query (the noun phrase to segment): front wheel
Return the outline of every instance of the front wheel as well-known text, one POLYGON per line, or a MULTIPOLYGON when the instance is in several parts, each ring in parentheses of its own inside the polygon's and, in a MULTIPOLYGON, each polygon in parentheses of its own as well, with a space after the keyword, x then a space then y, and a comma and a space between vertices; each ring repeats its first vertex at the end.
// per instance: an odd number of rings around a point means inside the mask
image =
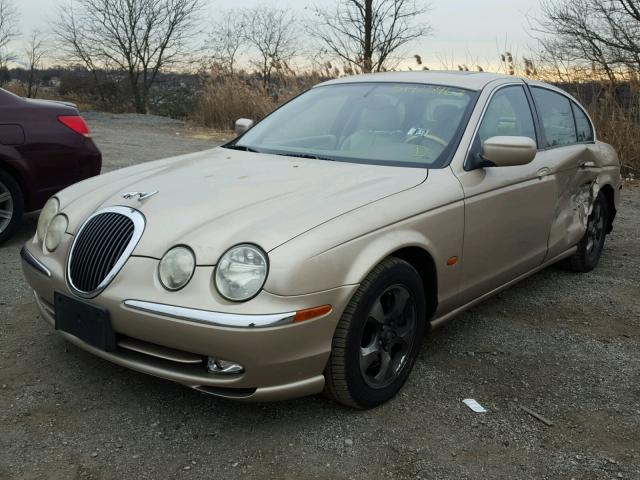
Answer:
POLYGON ((599 192, 594 202, 592 210, 587 222, 587 228, 584 236, 577 246, 577 251, 563 262, 563 266, 570 270, 578 272, 588 272, 597 266, 603 250, 606 236, 606 228, 608 224, 608 209, 607 200, 603 193, 599 192))
POLYGON ((425 327, 425 295, 421 277, 411 265, 401 259, 390 257, 377 266, 364 280, 345 310, 334 335, 331 355, 325 371, 326 386, 325 393, 338 402, 355 408, 371 408, 389 400, 400 390, 409 375, 419 351, 425 327))
POLYGON ((12 177, 4 171, 0 169, 0 244, 10 237, 22 218, 23 212, 23 200, 22 193, 18 184, 12 177))

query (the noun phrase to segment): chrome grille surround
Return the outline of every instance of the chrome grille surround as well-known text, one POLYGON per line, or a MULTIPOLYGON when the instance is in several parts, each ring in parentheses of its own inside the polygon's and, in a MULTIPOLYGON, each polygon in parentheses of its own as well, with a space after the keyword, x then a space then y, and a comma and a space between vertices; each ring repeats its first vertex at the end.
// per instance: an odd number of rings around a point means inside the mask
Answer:
MULTIPOLYGON (((144 231, 146 223, 145 218, 141 212, 129 207, 116 206, 100 209, 87 218, 76 234, 68 255, 66 270, 67 283, 73 293, 84 298, 93 298, 100 294, 112 281, 122 268, 137 245, 144 231), (133 224, 133 231, 128 242, 115 261, 112 266, 99 281, 98 285, 94 288, 88 291, 83 290, 75 285, 72 274, 72 262, 75 254, 79 253, 77 250, 79 240, 83 238, 83 233, 86 227, 91 224, 94 219, 105 214, 114 214, 125 217, 133 224)), ((100 226, 96 226, 91 234, 94 236, 101 234, 109 233, 108 230, 100 231, 100 226)), ((118 250, 112 245, 106 242, 99 246, 106 247, 111 247, 112 250, 118 250)), ((91 268, 89 265, 84 268, 91 268)), ((96 248, 95 244, 92 248, 96 248)))

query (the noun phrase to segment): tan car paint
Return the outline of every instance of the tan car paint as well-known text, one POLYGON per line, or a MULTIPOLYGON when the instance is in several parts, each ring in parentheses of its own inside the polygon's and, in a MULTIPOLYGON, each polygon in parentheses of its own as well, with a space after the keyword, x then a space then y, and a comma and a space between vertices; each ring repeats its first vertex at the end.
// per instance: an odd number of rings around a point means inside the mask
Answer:
MULTIPOLYGON (((371 168, 367 165, 321 161, 235 151, 218 148, 177 160, 157 170, 112 184, 101 206, 122 205, 135 208, 151 219, 167 217, 170 221, 148 222, 143 237, 132 255, 161 258, 169 247, 178 244, 188 244, 195 252, 197 265, 214 265, 227 248, 233 245, 251 240, 267 251, 312 228, 366 204, 418 185, 427 177, 427 170, 392 167, 371 168), (161 193, 141 202, 135 198, 124 200, 122 193, 131 191, 161 193), (184 205, 188 205, 189 215, 180 214, 184 205)), ((64 208, 70 218, 85 218, 85 204, 74 204, 64 208), (84 211, 76 212, 76 206, 84 211)), ((59 195, 64 205, 66 192, 59 195)), ((71 232, 80 226, 74 223, 71 232)), ((74 196, 73 187, 68 193, 74 196)))
MULTIPOLYGON (((127 308, 122 303, 127 299, 141 299, 165 304, 233 312, 238 310, 238 304, 226 305, 211 285, 212 267, 198 267, 190 284, 179 292, 167 292, 157 281, 157 260, 132 256, 108 288, 91 302, 109 309, 114 328, 120 335, 173 349, 172 355, 185 352, 240 362, 247 370, 241 376, 221 377, 175 363, 171 366, 151 355, 144 359, 127 349, 120 349, 116 352, 103 352, 75 339, 74 343, 104 358, 133 369, 179 382, 191 387, 211 387, 258 388, 256 392, 245 399, 272 400, 319 392, 324 382, 317 382, 331 350, 331 338, 341 312, 337 307, 328 315, 303 323, 263 329, 243 329, 218 327, 142 313, 127 308), (286 386, 276 392, 263 388, 286 386)), ((356 287, 342 287, 311 295, 280 297, 264 291, 250 302, 241 306, 243 313, 254 314, 300 310, 326 304, 345 305, 356 287)), ((68 234, 59 249, 42 261, 53 273, 50 279, 35 270, 29 265, 23 264, 23 271, 29 283, 37 293, 39 308, 44 319, 53 325, 52 307, 54 290, 72 295, 64 279, 65 250, 69 248, 72 237, 68 234)), ((38 256, 37 249, 30 245, 28 250, 38 256)))
MULTIPOLYGON (((131 205, 147 216, 147 229, 140 244, 115 280, 91 302, 109 308, 115 330, 128 340, 167 357, 198 354, 240 362, 247 368, 244 374, 231 378, 194 371, 122 348, 115 352, 101 352, 66 334, 71 341, 108 360, 196 388, 229 387, 258 389, 243 398, 251 400, 269 400, 319 392, 324 384, 322 373, 330 352, 334 329, 347 303, 368 272, 384 258, 404 248, 422 249, 432 257, 437 276, 437 309, 430 321, 438 325, 476 302, 570 253, 586 229, 585 216, 597 190, 611 187, 617 205, 620 181, 618 160, 610 146, 598 143, 541 150, 529 165, 465 170, 465 160, 486 104, 496 87, 523 82, 510 77, 483 75, 426 74, 414 72, 357 77, 330 82, 375 81, 426 81, 483 89, 450 167, 428 171, 420 168, 384 167, 266 156, 221 149, 141 165, 85 181, 58 194, 63 212, 69 216, 69 233, 55 252, 46 255, 36 241, 27 242, 26 249, 52 272, 50 279, 23 262, 24 274, 35 291, 42 314, 50 323, 54 289, 70 294, 64 272, 72 235, 92 212, 104 205, 131 205), (132 310, 122 304, 127 298, 221 312, 252 314, 281 313, 330 304, 333 310, 326 316, 299 324, 259 329, 216 327, 132 310), (239 241, 256 243, 269 250, 270 272, 263 291, 252 300, 241 304, 225 301, 213 287, 212 276, 218 256, 239 241), (195 249, 199 265, 190 283, 180 292, 167 292, 157 278, 158 258, 177 242, 195 249), (143 202, 122 199, 122 193, 133 191, 160 191, 143 202), (287 186, 285 194, 273 194, 283 183, 287 186)), ((208 391, 234 397, 232 391, 208 391)))
MULTIPOLYGON (((587 177, 577 173, 578 166, 585 153, 607 149, 600 142, 591 145, 583 144, 540 150, 531 163, 519 166, 477 169, 469 171, 464 169, 467 153, 476 132, 475 128, 466 131, 451 167, 463 186, 466 208, 465 223, 464 254, 462 258, 463 282, 459 297, 460 307, 527 273, 535 271, 545 261, 554 260, 563 255, 582 238, 586 230, 586 218, 578 220, 578 204, 575 195, 583 181, 591 185, 598 175, 603 176, 600 185, 609 183, 617 193, 620 183, 618 158, 608 150, 608 154, 600 156, 599 164, 610 166, 618 175, 614 176, 594 167, 587 177), (555 247, 559 237, 565 239, 570 232, 569 240, 560 241, 561 247, 555 247), (569 195, 574 201, 567 201, 563 197, 569 195), (565 184, 557 178, 565 178, 565 184)), ((496 90, 506 86, 523 84, 522 80, 510 79, 491 83, 483 91, 478 103, 484 107, 475 109, 469 124, 478 126, 487 103, 496 90)), ((565 95, 561 90, 550 88, 565 95)), ((592 194, 590 202, 596 197, 592 194)))

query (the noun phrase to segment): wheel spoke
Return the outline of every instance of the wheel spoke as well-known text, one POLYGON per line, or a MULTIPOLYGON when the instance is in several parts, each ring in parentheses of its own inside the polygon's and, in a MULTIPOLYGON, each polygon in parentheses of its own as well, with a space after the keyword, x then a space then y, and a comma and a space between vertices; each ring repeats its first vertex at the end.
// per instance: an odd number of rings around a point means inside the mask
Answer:
POLYGON ((1 193, 0 194, 0 204, 9 201, 11 198, 11 196, 9 192, 3 192, 1 193))
POLYGON ((381 302, 379 297, 374 304, 368 316, 372 318, 380 324, 384 324, 386 315, 385 314, 381 302))
POLYGON ((407 304, 410 299, 410 294, 403 288, 398 288, 394 290, 393 289, 394 301, 392 309, 389 313, 389 315, 395 318, 396 317, 404 316, 404 314, 407 304))
POLYGON ((395 326, 394 330, 396 342, 405 345, 409 346, 413 339, 414 331, 414 326, 413 321, 406 321, 404 324, 395 326))
POLYGON ((374 379, 376 382, 383 383, 387 381, 393 373, 392 364, 392 360, 391 356, 389 352, 384 350, 380 352, 380 367, 378 372, 374 379))
POLYGON ((362 373, 365 374, 374 363, 380 359, 380 351, 377 336, 373 340, 369 345, 365 347, 361 347, 360 352, 360 365, 362 373))
POLYGON ((12 217, 12 212, 8 210, 0 210, 0 219, 11 219, 12 217))

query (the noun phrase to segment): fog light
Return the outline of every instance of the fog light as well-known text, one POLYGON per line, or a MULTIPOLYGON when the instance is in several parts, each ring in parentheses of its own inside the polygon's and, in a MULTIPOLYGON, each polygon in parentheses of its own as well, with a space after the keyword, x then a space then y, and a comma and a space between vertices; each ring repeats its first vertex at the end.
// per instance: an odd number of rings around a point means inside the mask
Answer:
POLYGON ((210 357, 208 357, 207 368, 210 373, 226 375, 241 374, 244 370, 243 366, 239 364, 231 362, 210 357))

